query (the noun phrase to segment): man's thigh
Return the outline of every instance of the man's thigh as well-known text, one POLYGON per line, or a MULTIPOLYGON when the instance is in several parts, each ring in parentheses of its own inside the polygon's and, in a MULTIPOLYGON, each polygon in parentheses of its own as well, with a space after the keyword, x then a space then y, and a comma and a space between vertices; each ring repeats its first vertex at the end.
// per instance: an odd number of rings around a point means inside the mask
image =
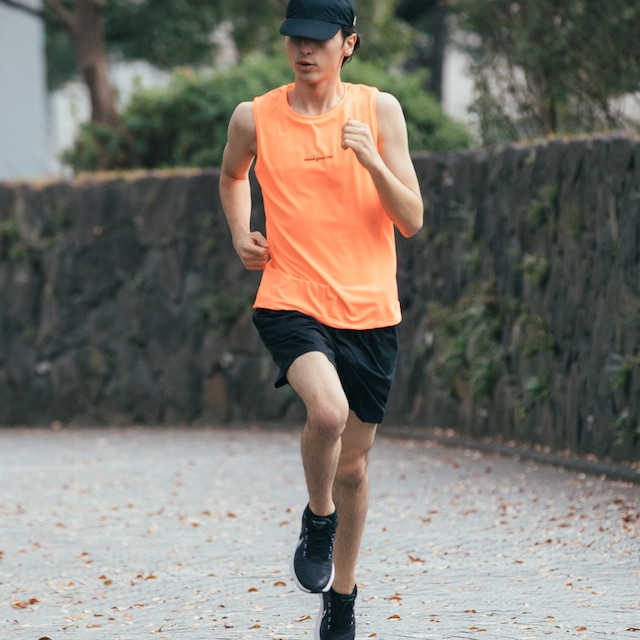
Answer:
POLYGON ((302 399, 308 412, 329 408, 344 414, 344 420, 347 421, 348 407, 348 402, 335 366, 324 353, 317 351, 310 351, 296 358, 287 371, 287 379, 290 385, 302 399))

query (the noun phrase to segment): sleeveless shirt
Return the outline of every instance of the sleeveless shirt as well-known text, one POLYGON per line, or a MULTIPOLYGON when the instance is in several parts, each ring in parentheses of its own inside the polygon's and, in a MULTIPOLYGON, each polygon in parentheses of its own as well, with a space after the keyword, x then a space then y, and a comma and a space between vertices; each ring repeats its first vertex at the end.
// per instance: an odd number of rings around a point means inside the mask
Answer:
POLYGON ((352 150, 341 148, 342 127, 350 117, 368 125, 377 145, 378 133, 376 113, 377 88, 345 83, 345 94, 337 106, 320 116, 302 116, 289 107, 287 94, 293 85, 283 86, 254 99, 253 107, 257 138, 257 156, 255 172, 262 190, 266 220, 266 236, 269 243, 270 259, 263 272, 253 307, 275 310, 296 310, 311 316, 328 326, 340 329, 368 329, 397 325, 401 319, 396 277, 397 265, 394 226, 385 212, 372 179, 352 150))

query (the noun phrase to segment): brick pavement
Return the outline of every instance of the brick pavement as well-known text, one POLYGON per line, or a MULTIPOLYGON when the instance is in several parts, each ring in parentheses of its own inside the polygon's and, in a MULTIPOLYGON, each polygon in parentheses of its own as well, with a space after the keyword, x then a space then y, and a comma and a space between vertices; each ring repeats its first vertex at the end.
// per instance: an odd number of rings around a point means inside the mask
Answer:
MULTIPOLYGON (((298 592, 288 574, 289 555, 296 540, 305 496, 296 432, 252 429, 131 429, 61 430, 0 429, 0 630, 3 638, 27 640, 75 638, 105 640, 161 639, 312 639, 319 597, 298 592)), ((359 573, 358 640, 433 639, 640 638, 640 487, 466 449, 444 448, 433 443, 380 437, 371 458, 371 511, 364 539, 359 573)))

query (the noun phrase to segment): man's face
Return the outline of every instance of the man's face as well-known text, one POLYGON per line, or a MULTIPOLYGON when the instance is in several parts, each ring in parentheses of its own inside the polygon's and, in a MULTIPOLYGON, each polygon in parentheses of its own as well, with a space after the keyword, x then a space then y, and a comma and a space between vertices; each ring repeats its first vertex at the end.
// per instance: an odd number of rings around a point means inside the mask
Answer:
POLYGON ((312 84, 319 82, 340 70, 344 57, 352 54, 357 36, 354 35, 344 39, 340 30, 332 39, 324 41, 294 36, 285 36, 285 44, 290 63, 296 75, 296 79, 312 84))

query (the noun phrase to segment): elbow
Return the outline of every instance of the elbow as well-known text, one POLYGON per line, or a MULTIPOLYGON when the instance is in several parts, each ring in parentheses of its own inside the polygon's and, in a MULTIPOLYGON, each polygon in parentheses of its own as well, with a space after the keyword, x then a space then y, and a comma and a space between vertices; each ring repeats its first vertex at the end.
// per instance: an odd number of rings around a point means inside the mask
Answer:
POLYGON ((420 231, 423 226, 421 222, 418 224, 409 226, 405 226, 399 229, 402 235, 406 238, 410 238, 416 235, 420 231))
POLYGON ((422 207, 419 208, 421 209, 408 219, 402 225, 398 227, 400 232, 405 238, 409 238, 414 236, 422 229, 423 225, 423 211, 422 207))

